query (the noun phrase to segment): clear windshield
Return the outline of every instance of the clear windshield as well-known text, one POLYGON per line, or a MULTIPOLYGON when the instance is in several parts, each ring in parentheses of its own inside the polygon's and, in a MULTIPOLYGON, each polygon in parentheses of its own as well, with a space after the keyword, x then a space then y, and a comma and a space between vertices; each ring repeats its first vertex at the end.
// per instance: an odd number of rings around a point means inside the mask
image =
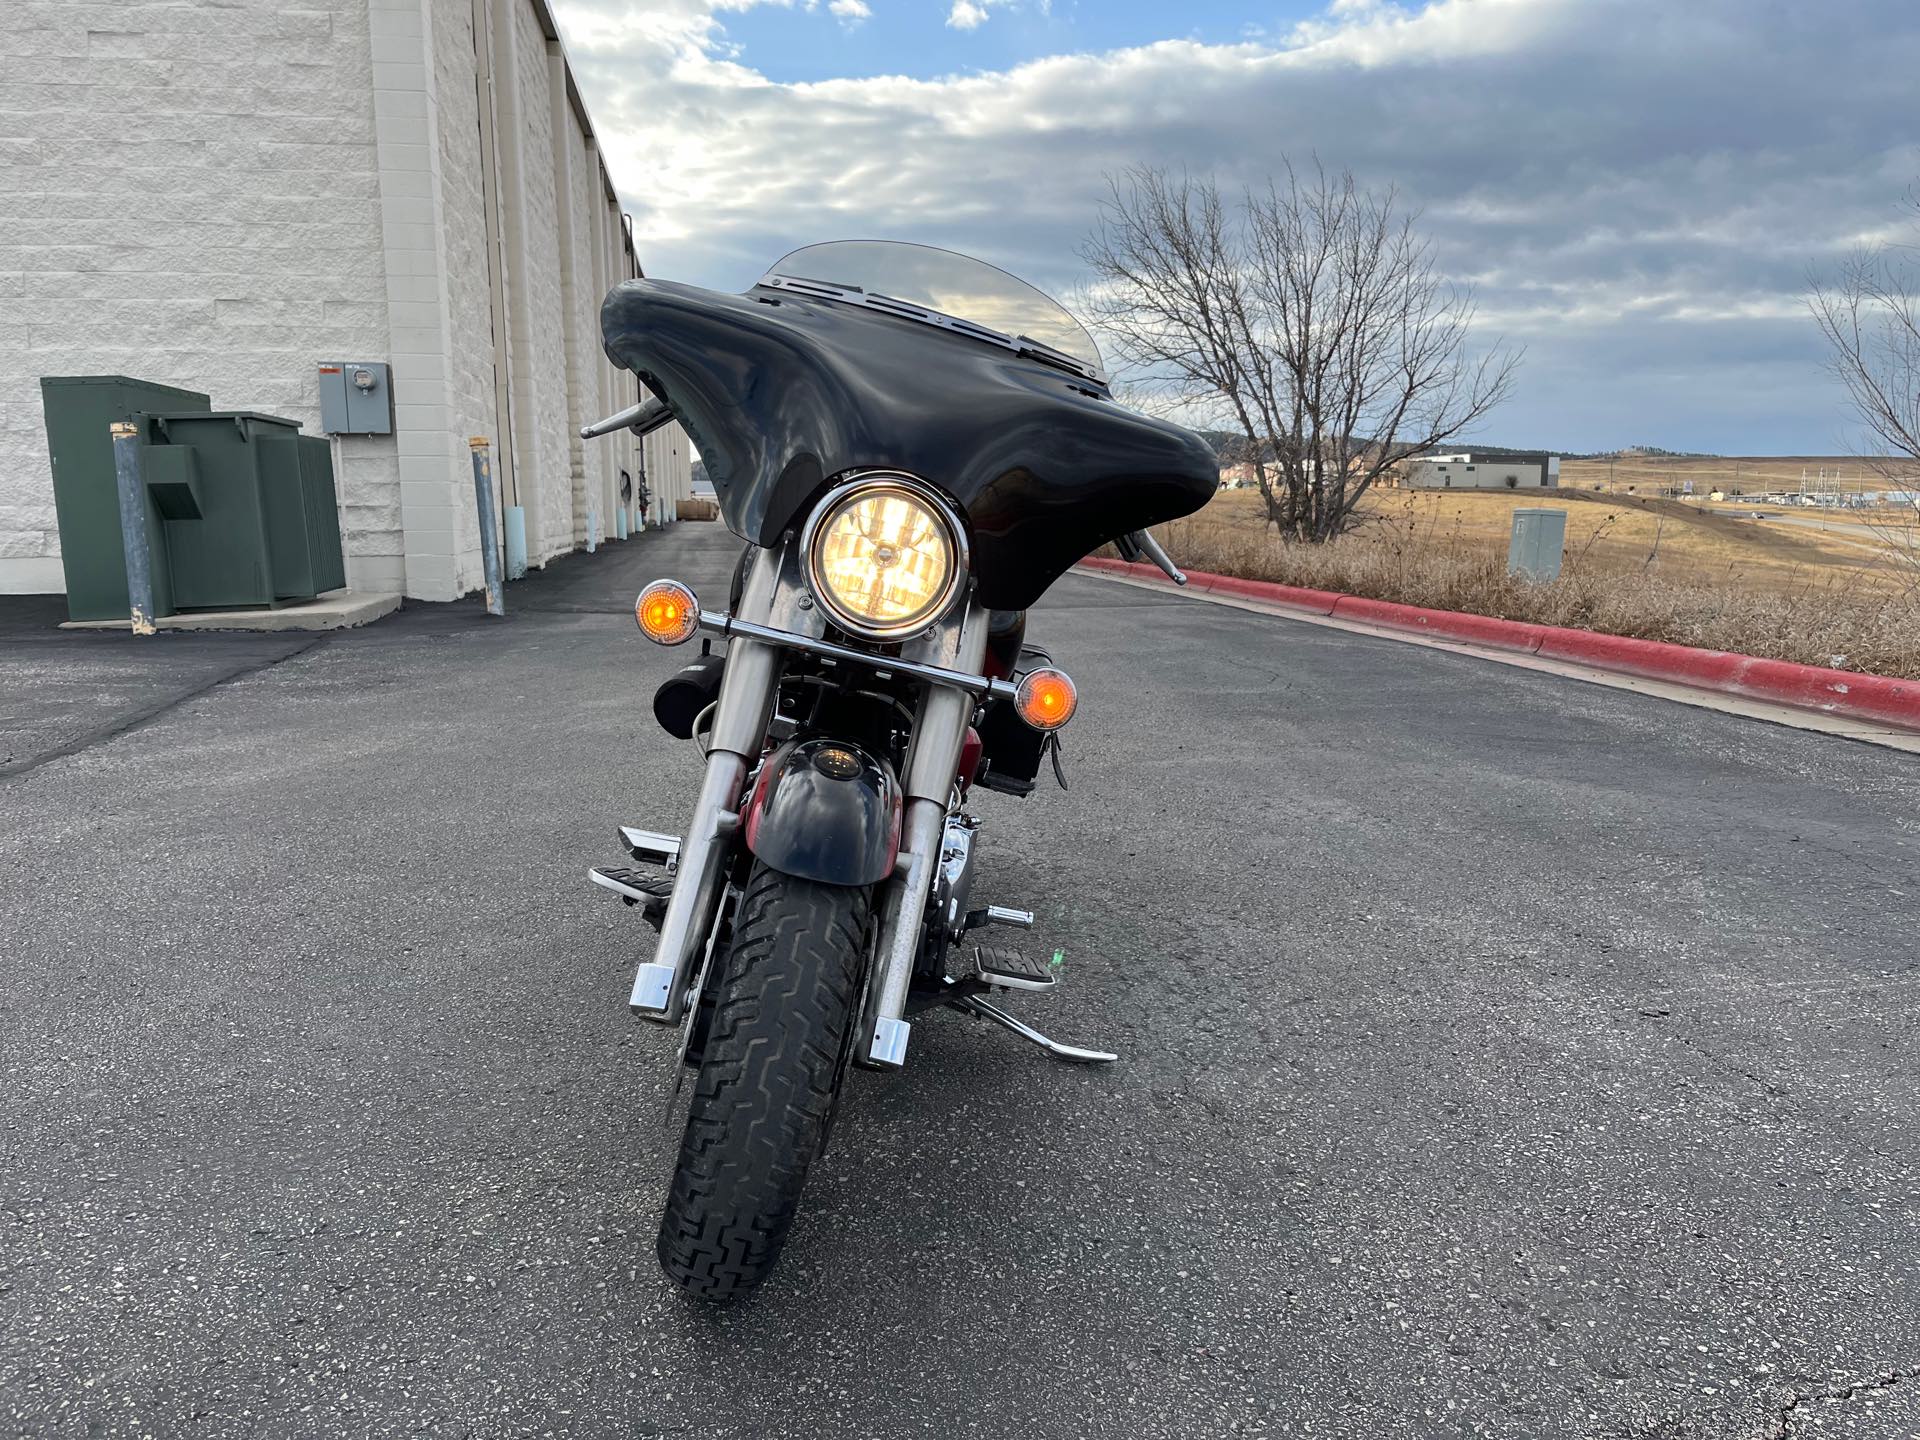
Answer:
POLYGON ((762 282, 778 277, 816 281, 903 301, 1013 337, 1030 339, 1100 370, 1104 367, 1092 337, 1064 308, 1041 291, 998 268, 959 253, 923 245, 900 242, 856 240, 816 244, 792 252, 770 267, 762 282))

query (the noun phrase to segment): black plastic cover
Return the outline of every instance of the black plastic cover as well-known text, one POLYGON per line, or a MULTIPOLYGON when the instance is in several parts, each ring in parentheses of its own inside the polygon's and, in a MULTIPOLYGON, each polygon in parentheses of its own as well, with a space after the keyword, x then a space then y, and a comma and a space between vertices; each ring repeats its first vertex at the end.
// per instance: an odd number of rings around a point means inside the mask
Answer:
POLYGON ((655 692, 653 707, 656 718, 666 732, 682 739, 692 738, 696 721, 703 710, 717 701, 724 676, 725 656, 708 653, 700 656, 668 678, 655 692))
POLYGON ((800 519, 827 483, 851 469, 901 469, 933 484, 950 498, 969 523, 977 601, 991 608, 1024 609, 1079 559, 1123 533, 1190 514, 1214 495, 1218 461, 1204 441, 1190 430, 1125 409, 1094 382, 1005 348, 853 305, 761 287, 737 297, 666 281, 630 280, 611 290, 602 308, 606 351, 666 402, 700 451, 728 528, 755 545, 769 546, 800 519))

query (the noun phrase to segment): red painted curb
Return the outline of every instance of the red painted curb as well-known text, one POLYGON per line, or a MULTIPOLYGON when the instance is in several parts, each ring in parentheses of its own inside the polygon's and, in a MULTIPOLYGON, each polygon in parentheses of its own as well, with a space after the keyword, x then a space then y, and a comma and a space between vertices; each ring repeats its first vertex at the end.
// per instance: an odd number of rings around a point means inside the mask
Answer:
MULTIPOLYGON (((1189 587, 1414 633, 1437 635, 1485 647, 1515 651, 1807 709, 1920 731, 1920 681, 1904 680, 1588 631, 1382 601, 1356 596, 1190 571, 1189 587)), ((1081 567, 1170 585, 1156 567, 1091 556, 1081 567)))
POLYGON ((1560 627, 1541 627, 1545 633, 1537 653, 1550 658, 1573 661, 1611 670, 1686 683, 1709 689, 1737 691, 1742 668, 1752 657, 1726 652, 1711 651, 1635 638, 1560 627))
POLYGON ((1274 583, 1243 580, 1232 577, 1203 575, 1199 578, 1205 581, 1204 588, 1212 593, 1247 596, 1321 615, 1330 615, 1342 600, 1349 598, 1338 593, 1274 583))
POLYGON ((1341 596, 1332 612, 1335 617, 1440 635, 1490 647, 1532 653, 1539 650, 1546 627, 1469 613, 1430 609, 1354 596, 1341 596))

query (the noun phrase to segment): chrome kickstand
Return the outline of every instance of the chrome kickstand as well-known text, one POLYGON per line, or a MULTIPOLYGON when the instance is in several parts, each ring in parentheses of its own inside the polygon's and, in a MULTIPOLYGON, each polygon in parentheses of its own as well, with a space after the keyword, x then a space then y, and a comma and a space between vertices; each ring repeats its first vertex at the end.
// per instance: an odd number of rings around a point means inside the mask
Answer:
POLYGON ((1089 1064, 1102 1064, 1116 1062, 1119 1057, 1113 1053, 1067 1045, 1053 1040, 991 1003, 975 995, 966 995, 946 1002, 951 1008, 991 1020, 1043 1049, 1054 1058, 1068 1063, 1089 1064))

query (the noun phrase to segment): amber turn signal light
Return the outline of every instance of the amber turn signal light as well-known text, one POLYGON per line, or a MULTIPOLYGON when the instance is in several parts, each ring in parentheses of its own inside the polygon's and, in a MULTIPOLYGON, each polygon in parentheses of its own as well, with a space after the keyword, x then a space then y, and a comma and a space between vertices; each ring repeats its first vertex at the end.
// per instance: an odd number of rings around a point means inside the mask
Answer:
POLYGON ((1028 672, 1021 678, 1016 689, 1015 706, 1022 720, 1034 729, 1052 731, 1064 726, 1072 717, 1077 706, 1077 691, 1073 681, 1062 671, 1048 666, 1028 672))
POLYGON ((641 631, 650 641, 665 646, 677 645, 692 638, 698 627, 700 613, 697 599, 689 587, 677 581, 664 579, 652 582, 640 592, 635 604, 635 617, 641 631))

